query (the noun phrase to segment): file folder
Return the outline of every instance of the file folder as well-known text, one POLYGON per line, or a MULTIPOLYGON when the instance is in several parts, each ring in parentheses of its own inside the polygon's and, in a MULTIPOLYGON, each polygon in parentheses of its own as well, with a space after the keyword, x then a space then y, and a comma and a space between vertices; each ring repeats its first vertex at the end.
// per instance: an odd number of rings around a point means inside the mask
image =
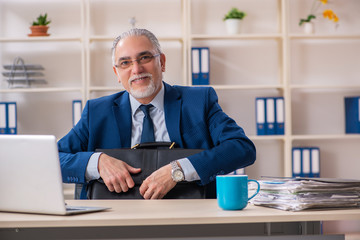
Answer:
POLYGON ((209 79, 210 63, 210 59, 209 48, 207 47, 193 47, 191 52, 192 62, 192 84, 195 85, 209 85, 209 79))
POLYGON ((306 148, 302 148, 302 173, 301 177, 310 177, 311 173, 311 168, 310 170, 311 164, 310 153, 310 149, 306 148))
POLYGON ((245 175, 245 168, 241 168, 239 169, 238 169, 234 171, 229 173, 228 175, 245 175))
POLYGON ((320 152, 319 148, 315 147, 311 149, 311 176, 309 177, 320 177, 320 152))
POLYGON ((0 102, 0 134, 17 134, 17 111, 16 102, 0 102))
POLYGON ((256 98, 256 119, 257 135, 266 135, 265 122, 265 98, 256 98))
POLYGON ((284 98, 282 97, 277 97, 279 98, 275 98, 276 104, 275 103, 276 120, 275 127, 275 131, 277 135, 284 135, 284 131, 285 127, 284 125, 285 120, 284 107, 284 98))
POLYGON ((194 85, 198 85, 200 81, 200 49, 198 48, 192 48, 191 56, 192 58, 192 84, 194 85))
POLYGON ((302 153, 301 148, 293 148, 292 153, 292 173, 293 177, 298 177, 302 176, 302 160, 301 162, 302 157, 302 153))
POLYGON ((209 48, 205 47, 207 48, 201 48, 201 58, 200 56, 201 70, 200 85, 209 85, 209 77, 210 63, 209 52, 209 48))
POLYGON ((7 104, 8 110, 8 134, 17 134, 17 109, 16 102, 10 102, 7 104))
POLYGON ((7 110, 6 103, 2 102, 0 102, 0 134, 6 134, 7 132, 7 110))
POLYGON ((234 171, 234 175, 245 175, 245 168, 240 168, 242 169, 238 169, 234 171))
POLYGON ((346 97, 345 100, 345 132, 348 134, 359 134, 360 132, 360 97, 346 97))
POLYGON ((293 177, 320 177, 320 149, 317 147, 294 147, 292 150, 292 173, 293 177))
POLYGON ((77 124, 81 117, 82 109, 82 101, 80 100, 74 100, 72 105, 73 119, 73 126, 75 126, 77 124))
POLYGON ((266 131, 267 135, 274 135, 275 133, 275 103, 274 98, 268 98, 267 97, 265 106, 266 108, 266 131))

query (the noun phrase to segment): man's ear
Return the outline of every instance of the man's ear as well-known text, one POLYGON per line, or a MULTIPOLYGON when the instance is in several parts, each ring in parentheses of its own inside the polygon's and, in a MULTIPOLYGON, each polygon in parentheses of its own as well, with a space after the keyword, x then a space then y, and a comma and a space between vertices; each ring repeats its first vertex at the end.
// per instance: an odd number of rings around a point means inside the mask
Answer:
POLYGON ((113 70, 118 79, 118 82, 121 83, 121 80, 118 74, 117 70, 115 66, 113 66, 113 70))
POLYGON ((160 60, 161 68, 162 72, 165 72, 165 68, 166 58, 164 54, 162 52, 160 56, 160 60))

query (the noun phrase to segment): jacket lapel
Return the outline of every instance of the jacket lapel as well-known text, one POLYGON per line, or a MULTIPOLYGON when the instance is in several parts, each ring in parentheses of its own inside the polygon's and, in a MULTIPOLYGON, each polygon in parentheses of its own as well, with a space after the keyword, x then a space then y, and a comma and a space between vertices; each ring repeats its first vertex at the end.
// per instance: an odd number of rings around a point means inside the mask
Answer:
POLYGON ((170 139, 171 141, 176 143, 179 147, 183 147, 183 143, 181 137, 180 129, 181 105, 181 100, 180 95, 176 89, 166 83, 164 83, 165 88, 164 103, 165 119, 166 125, 170 139))
POLYGON ((119 134, 120 138, 121 148, 130 148, 131 142, 132 121, 131 114, 131 109, 130 105, 129 96, 127 92, 124 92, 121 96, 114 101, 113 112, 118 129, 119 134))

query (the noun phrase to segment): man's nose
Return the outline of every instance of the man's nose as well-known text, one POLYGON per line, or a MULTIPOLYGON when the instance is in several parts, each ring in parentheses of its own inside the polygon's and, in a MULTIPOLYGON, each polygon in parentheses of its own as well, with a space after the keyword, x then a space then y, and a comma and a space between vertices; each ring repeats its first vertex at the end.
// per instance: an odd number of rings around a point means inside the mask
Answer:
POLYGON ((131 67, 132 67, 132 73, 137 74, 141 73, 143 70, 143 69, 142 65, 137 62, 139 61, 133 61, 133 63, 131 67))

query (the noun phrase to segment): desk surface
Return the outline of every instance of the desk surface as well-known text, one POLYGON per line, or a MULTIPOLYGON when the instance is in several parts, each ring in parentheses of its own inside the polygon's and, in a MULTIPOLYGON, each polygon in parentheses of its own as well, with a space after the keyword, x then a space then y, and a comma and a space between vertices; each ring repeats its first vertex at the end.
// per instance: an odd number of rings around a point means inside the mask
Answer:
POLYGON ((98 206, 111 207, 111 209, 103 212, 91 213, 69 216, 59 216, 0 212, 0 228, 69 227, 112 226, 136 226, 159 225, 177 225, 200 224, 258 223, 277 222, 323 221, 342 220, 360 220, 360 209, 328 210, 319 210, 296 212, 291 212, 249 205, 244 209, 240 211, 225 211, 219 208, 215 199, 213 200, 70 200, 66 202, 70 205, 83 206, 98 206))

